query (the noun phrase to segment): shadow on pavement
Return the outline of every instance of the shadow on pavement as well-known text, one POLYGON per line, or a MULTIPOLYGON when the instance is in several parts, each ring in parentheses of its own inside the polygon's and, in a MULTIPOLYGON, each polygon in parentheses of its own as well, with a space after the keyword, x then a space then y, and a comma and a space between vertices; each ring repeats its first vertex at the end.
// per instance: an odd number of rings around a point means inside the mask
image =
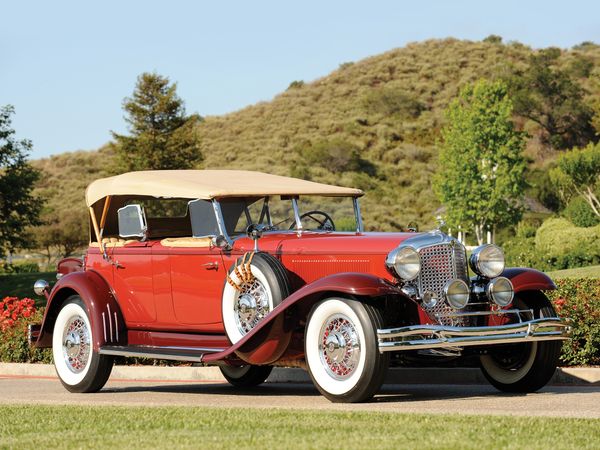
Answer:
MULTIPOLYGON (((384 385, 372 402, 416 402, 484 397, 492 398, 499 397, 520 398, 529 395, 556 395, 578 393, 600 393, 600 387, 572 386, 548 386, 534 394, 513 394, 503 393, 488 385, 384 385)), ((143 392, 172 393, 198 395, 206 394, 232 396, 230 395, 251 396, 275 396, 320 397, 319 391, 311 384, 281 383, 268 383, 252 388, 240 388, 225 384, 209 384, 205 383, 193 384, 155 384, 149 385, 140 381, 140 385, 122 386, 107 386, 99 393, 128 393, 143 392)))
POLYGON ((279 396, 283 395, 304 396, 319 396, 320 394, 312 384, 270 383, 251 388, 241 388, 232 386, 228 384, 196 384, 191 383, 187 384, 172 384, 146 385, 119 387, 112 387, 110 386, 103 388, 101 392, 109 392, 114 393, 125 392, 129 393, 142 392, 157 392, 168 393, 191 394, 233 395, 254 396, 279 396))

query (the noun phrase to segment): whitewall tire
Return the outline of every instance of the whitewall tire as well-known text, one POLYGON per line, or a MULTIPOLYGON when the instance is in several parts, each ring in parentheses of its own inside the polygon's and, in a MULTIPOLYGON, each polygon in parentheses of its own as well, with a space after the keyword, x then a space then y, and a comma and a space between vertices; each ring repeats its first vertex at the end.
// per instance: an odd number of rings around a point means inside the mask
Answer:
POLYGON ((383 382, 389 361, 389 355, 379 353, 375 329, 382 326, 382 319, 378 310, 369 305, 353 300, 341 298, 330 298, 317 303, 310 312, 307 322, 305 337, 305 355, 308 371, 315 385, 324 396, 335 402, 360 402, 370 399, 378 390, 383 382))
POLYGON ((84 304, 79 296, 70 296, 62 307, 56 319, 53 332, 52 347, 55 368, 60 380, 67 390, 74 392, 95 392, 102 388, 110 375, 113 363, 113 358, 105 355, 99 355, 93 348, 94 337, 89 317, 84 304))
POLYGON ((222 314, 224 327, 229 340, 234 344, 249 332, 284 299, 289 295, 290 290, 287 275, 281 263, 273 257, 264 253, 256 253, 251 260, 250 270, 254 279, 248 283, 244 282, 238 278, 233 268, 241 263, 242 258, 238 259, 231 269, 229 275, 232 281, 240 287, 237 289, 227 282, 223 290, 222 305, 222 314))

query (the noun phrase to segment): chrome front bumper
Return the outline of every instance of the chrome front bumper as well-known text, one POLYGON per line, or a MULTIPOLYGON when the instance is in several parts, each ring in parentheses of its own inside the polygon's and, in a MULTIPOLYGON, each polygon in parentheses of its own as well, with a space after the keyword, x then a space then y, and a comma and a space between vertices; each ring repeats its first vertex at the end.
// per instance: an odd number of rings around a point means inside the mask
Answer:
POLYGON ((469 346, 479 346, 539 341, 560 340, 568 339, 571 329, 568 319, 556 317, 549 317, 505 325, 476 327, 459 327, 439 325, 414 325, 398 328, 377 330, 379 352, 406 350, 431 349, 438 348, 453 348, 469 346))

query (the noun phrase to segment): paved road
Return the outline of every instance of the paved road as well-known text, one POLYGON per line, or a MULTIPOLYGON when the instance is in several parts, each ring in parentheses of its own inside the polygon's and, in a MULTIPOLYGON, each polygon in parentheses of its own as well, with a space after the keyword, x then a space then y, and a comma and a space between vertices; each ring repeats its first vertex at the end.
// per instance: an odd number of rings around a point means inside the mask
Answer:
POLYGON ((111 380, 101 392, 93 394, 69 394, 56 379, 0 376, 0 404, 47 404, 155 406, 200 406, 223 407, 281 408, 399 412, 484 414, 600 418, 600 387, 550 386, 535 394, 521 395, 502 395, 489 386, 473 385, 386 385, 372 403, 362 404, 332 404, 319 394, 311 384, 269 383, 251 390, 240 390, 218 382, 161 382, 111 380))

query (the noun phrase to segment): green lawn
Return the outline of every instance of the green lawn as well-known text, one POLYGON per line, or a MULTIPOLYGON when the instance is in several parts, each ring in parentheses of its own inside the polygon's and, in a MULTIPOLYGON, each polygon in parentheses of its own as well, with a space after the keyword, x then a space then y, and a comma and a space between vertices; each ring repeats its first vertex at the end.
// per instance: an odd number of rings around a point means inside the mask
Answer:
POLYGON ((0 298, 3 298, 7 296, 27 297, 37 299, 33 291, 33 285, 37 279, 44 279, 52 284, 56 281, 56 272, 42 272, 40 273, 6 274, 0 275, 0 298))
POLYGON ((7 448, 211 448, 341 448, 345 449, 406 448, 541 448, 596 448, 600 438, 600 421, 591 419, 565 419, 495 416, 476 416, 284 410, 166 407, 115 407, 33 406, 12 405, 0 407, 0 448, 7 448))
POLYGON ((562 270, 550 272, 547 274, 553 278, 580 278, 584 277, 591 278, 600 278, 600 265, 595 266, 591 266, 579 268, 562 270))

